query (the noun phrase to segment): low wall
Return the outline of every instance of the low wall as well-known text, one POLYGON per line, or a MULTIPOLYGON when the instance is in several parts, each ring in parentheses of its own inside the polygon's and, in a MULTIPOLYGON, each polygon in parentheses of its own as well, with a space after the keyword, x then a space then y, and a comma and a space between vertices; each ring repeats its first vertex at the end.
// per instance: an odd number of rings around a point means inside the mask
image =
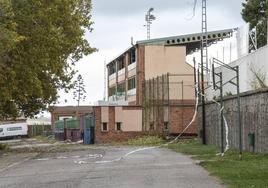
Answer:
POLYGON ((116 106, 110 106, 106 107, 96 106, 95 108, 94 106, 95 122, 95 142, 98 143, 104 143, 121 141, 125 141, 129 139, 134 138, 138 136, 143 135, 142 130, 142 111, 141 107, 133 106, 122 106, 124 107, 116 106), (122 124, 122 130, 118 131, 119 130, 115 130, 115 126, 116 122, 121 122, 122 124), (108 129, 108 131, 103 131, 101 130, 101 126, 103 122, 107 123, 108 129))
MULTIPOLYGON (((255 133, 255 145, 254 152, 267 153, 268 151, 268 89, 263 89, 261 90, 246 92, 241 94, 241 108, 242 130, 243 150, 250 151, 254 148, 249 145, 248 134, 251 133, 255 133)), ((229 143, 232 148, 239 148, 239 127, 238 122, 237 103, 236 96, 231 96, 224 99, 224 108, 225 106, 224 114, 226 118, 229 128, 229 143)), ((221 145, 220 117, 219 110, 220 110, 218 105, 214 103, 207 103, 206 106, 206 140, 208 144, 221 145)), ((199 108, 200 130, 202 125, 201 120, 202 120, 201 116, 202 114, 201 108, 199 108)))
MULTIPOLYGON (((188 104, 178 105, 180 106, 172 105, 170 107, 170 121, 169 134, 174 135, 180 134, 192 120, 195 112, 195 105, 193 100, 192 102, 188 104)), ((198 131, 198 125, 197 116, 196 119, 194 121, 184 132, 185 135, 197 135, 198 131)))

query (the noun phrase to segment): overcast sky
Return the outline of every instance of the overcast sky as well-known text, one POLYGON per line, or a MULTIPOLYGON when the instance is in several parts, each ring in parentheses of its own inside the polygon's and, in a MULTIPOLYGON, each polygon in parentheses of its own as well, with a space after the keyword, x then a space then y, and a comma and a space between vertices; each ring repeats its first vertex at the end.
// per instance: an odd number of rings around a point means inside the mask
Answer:
MULTIPOLYGON (((146 39, 146 29, 143 25, 145 24, 145 13, 150 7, 154 8, 153 14, 157 17, 153 22, 151 30, 151 38, 163 37, 201 32, 201 0, 196 0, 198 1, 194 15, 193 10, 194 0, 106 0, 92 0, 93 7, 92 14, 92 19, 94 23, 93 27, 94 29, 92 33, 87 33, 86 37, 90 42, 91 46, 98 48, 98 52, 85 57, 76 64, 76 68, 82 76, 86 85, 87 97, 85 101, 80 104, 84 105, 88 105, 95 101, 103 99, 104 91, 104 62, 108 62, 118 55, 130 46, 132 36, 135 41, 146 39)), ((244 24, 240 14, 244 0, 207 0, 208 28, 209 31, 233 28, 238 27, 244 24)), ((77 105, 74 100, 72 94, 65 94, 60 91, 59 105, 77 105)))

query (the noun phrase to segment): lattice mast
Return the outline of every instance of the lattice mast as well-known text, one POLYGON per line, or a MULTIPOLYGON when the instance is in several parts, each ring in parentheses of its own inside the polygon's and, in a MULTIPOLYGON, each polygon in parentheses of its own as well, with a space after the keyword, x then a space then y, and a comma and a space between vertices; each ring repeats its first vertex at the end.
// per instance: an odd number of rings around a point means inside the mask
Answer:
POLYGON ((152 13, 152 12, 154 9, 155 8, 150 8, 147 12, 147 14, 145 16, 146 25, 145 25, 147 28, 147 40, 151 39, 150 38, 150 34, 152 21, 156 19, 156 18, 152 13))
POLYGON ((205 102, 205 88, 204 83, 205 85, 204 78, 204 69, 206 70, 207 76, 208 74, 208 61, 207 38, 207 0, 202 0, 202 31, 201 50, 201 91, 202 113, 202 124, 203 136, 202 138, 203 144, 206 144, 206 123, 205 102))

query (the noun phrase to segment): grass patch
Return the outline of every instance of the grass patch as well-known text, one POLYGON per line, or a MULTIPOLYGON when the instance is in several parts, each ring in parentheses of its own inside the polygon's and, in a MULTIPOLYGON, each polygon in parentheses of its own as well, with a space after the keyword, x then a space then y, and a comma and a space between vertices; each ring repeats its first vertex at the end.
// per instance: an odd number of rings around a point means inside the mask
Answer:
POLYGON ((0 144, 0 151, 4 151, 9 150, 9 146, 6 144, 0 144))
POLYGON ((239 152, 236 150, 230 150, 223 156, 217 156, 216 154, 220 152, 219 148, 215 146, 210 146, 199 144, 196 139, 185 141, 181 141, 178 143, 169 145, 168 148, 175 150, 175 151, 189 155, 191 155, 193 159, 201 160, 200 165, 204 167, 211 175, 219 177, 228 187, 235 188, 257 188, 268 187, 268 154, 256 154, 247 152, 243 152, 242 160, 239 159, 239 152))
POLYGON ((58 142, 60 141, 53 138, 51 138, 44 136, 41 135, 33 137, 35 139, 41 142, 50 143, 52 144, 58 142))
POLYGON ((155 146, 160 145, 166 142, 164 139, 158 136, 140 136, 142 137, 137 137, 124 142, 115 142, 108 144, 111 145, 116 145, 114 146, 118 145, 131 146, 155 146))

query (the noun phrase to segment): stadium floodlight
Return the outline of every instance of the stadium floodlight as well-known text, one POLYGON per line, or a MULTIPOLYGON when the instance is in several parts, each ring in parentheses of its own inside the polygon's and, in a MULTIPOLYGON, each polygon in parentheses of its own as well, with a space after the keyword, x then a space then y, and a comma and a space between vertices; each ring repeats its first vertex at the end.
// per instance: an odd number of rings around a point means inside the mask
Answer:
POLYGON ((154 8, 151 7, 147 12, 147 14, 145 16, 146 25, 145 25, 147 28, 147 38, 149 41, 150 37, 150 26, 152 23, 152 21, 156 19, 156 17, 150 13, 152 13, 153 10, 154 12, 154 8))

